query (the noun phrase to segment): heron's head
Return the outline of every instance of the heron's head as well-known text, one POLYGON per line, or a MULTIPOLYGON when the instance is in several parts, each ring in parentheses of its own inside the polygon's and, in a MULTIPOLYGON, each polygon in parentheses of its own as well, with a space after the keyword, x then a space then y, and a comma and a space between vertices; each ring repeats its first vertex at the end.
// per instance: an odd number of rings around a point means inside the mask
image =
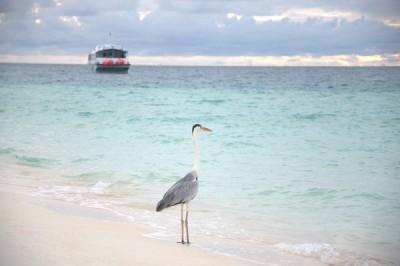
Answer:
POLYGON ((209 133, 207 132, 212 132, 212 130, 199 124, 195 124, 194 126, 193 124, 192 130, 192 134, 199 132, 204 132, 209 133))

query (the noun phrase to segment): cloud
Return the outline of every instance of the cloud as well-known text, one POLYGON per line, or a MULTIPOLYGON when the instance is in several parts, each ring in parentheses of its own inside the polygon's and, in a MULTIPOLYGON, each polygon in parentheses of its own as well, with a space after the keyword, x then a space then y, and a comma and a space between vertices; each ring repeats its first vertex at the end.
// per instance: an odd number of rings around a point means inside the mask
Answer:
POLYGON ((155 1, 149 0, 145 1, 141 0, 143 1, 139 1, 137 8, 138 11, 137 12, 139 19, 139 21, 143 21, 146 17, 152 13, 157 9, 158 9, 158 3, 155 1))
POLYGON ((82 25, 82 24, 77 16, 59 16, 59 19, 64 22, 72 26, 81 27, 82 25))
POLYGON ((232 19, 241 20, 243 17, 243 15, 241 15, 234 13, 230 12, 232 13, 227 13, 226 16, 228 19, 232 19))
POLYGON ((59 0, 54 0, 55 5, 58 6, 62 6, 63 4, 64 3, 59 0))
POLYGON ((32 11, 33 14, 38 14, 40 10, 40 8, 38 4, 36 2, 33 6, 32 11))
MULTIPOLYGON (((304 63, 308 55, 312 58, 324 56, 353 55, 368 56, 396 54, 400 52, 400 16, 399 1, 390 0, 374 1, 370 0, 336 1, 323 0, 316 2, 301 0, 284 1, 280 0, 255 0, 251 2, 239 0, 215 0, 211 1, 197 0, 153 0, 149 1, 135 0, 97 0, 95 5, 91 1, 71 0, 2 0, 0 4, 0 55, 28 55, 68 56, 85 55, 99 44, 112 42, 125 46, 131 56, 152 57, 162 56, 183 58, 192 57, 235 58, 232 62, 241 57, 254 63, 255 58, 290 56, 292 61, 294 56, 301 56, 304 63)), ((350 56, 354 62, 359 62, 355 58, 350 56)), ((342 57, 334 57, 337 61, 342 57)))
POLYGON ((142 21, 149 15, 153 12, 151 10, 147 10, 145 11, 138 11, 137 13, 139 17, 139 20, 142 21))
POLYGON ((323 56, 302 55, 292 56, 182 56, 144 57, 139 57, 135 56, 130 58, 131 63, 141 65, 172 65, 186 65, 219 66, 400 66, 400 54, 388 54, 384 55, 372 55, 368 56, 358 55, 345 55, 323 56))
POLYGON ((319 8, 301 8, 299 9, 291 9, 279 14, 267 16, 253 16, 254 21, 259 24, 269 22, 278 22, 286 20, 298 23, 304 23, 308 20, 316 19, 320 20, 324 22, 328 22, 340 20, 344 20, 350 22, 354 21, 363 17, 359 14, 354 12, 334 10, 326 10, 319 8))
POLYGON ((225 27, 226 25, 224 23, 220 22, 216 22, 216 27, 220 29, 226 28, 225 27))
POLYGON ((382 22, 386 25, 390 27, 396 28, 400 29, 400 19, 386 19, 382 22))

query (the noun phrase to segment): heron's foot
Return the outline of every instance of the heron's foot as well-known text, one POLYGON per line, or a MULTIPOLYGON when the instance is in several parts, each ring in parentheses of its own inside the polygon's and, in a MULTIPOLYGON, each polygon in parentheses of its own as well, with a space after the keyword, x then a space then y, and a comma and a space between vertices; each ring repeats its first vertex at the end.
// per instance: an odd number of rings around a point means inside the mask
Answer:
POLYGON ((186 244, 191 244, 192 242, 187 241, 186 244))
POLYGON ((176 243, 185 244, 186 244, 186 242, 182 240, 183 241, 179 241, 176 243))

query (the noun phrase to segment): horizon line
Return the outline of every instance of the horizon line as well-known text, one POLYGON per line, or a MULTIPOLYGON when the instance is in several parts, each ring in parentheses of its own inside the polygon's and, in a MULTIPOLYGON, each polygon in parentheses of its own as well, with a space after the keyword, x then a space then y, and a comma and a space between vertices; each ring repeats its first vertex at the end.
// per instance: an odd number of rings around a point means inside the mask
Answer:
MULTIPOLYGON (((216 67, 239 68, 243 67, 256 68, 399 68, 400 65, 185 65, 151 64, 130 64, 131 67, 216 67)), ((0 65, 4 65, 8 64, 15 65, 50 65, 71 66, 81 66, 90 65, 87 63, 64 63, 42 62, 4 62, 0 61, 0 65)))
MULTIPOLYGON (((247 56, 243 55, 235 56, 209 56, 203 55, 181 56, 174 55, 156 56, 140 56, 136 55, 128 57, 131 65, 144 66, 219 66, 246 67, 252 66, 257 67, 329 67, 400 67, 400 53, 392 53, 390 54, 374 54, 370 55, 350 54, 328 55, 313 55, 307 54, 303 55, 265 56, 247 56)), ((87 64, 87 55, 73 55, 69 56, 61 55, 53 55, 35 54, 33 55, 0 55, 0 63, 42 64, 82 65, 87 64)))

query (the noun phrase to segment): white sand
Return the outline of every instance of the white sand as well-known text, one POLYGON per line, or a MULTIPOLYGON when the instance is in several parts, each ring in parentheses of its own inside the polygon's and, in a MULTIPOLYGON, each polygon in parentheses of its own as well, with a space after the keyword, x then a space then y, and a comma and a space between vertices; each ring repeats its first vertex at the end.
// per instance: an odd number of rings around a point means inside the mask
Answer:
MULTIPOLYGON (((173 265, 255 265, 248 261, 237 258, 212 253, 195 246, 178 244, 172 241, 154 239, 144 236, 150 233, 154 233, 154 228, 131 222, 106 210, 84 207, 75 204, 62 201, 29 196, 41 182, 51 182, 54 174, 45 169, 28 167, 0 161, 0 265, 33 265, 86 265, 173 265), (39 175, 41 180, 36 180, 39 175)), ((308 258, 279 251, 270 247, 264 250, 262 265, 319 266, 323 264, 313 258, 308 258)))
POLYGON ((67 203, 47 200, 9 192, 0 192, 0 265, 86 265, 221 265, 243 265, 248 263, 224 256, 211 253, 195 247, 144 237, 143 234, 150 232, 148 228, 140 225, 118 221, 118 218, 106 217, 110 214, 104 214, 105 219, 95 218, 101 210, 80 207, 67 203), (73 209, 76 211, 67 211, 73 209))

